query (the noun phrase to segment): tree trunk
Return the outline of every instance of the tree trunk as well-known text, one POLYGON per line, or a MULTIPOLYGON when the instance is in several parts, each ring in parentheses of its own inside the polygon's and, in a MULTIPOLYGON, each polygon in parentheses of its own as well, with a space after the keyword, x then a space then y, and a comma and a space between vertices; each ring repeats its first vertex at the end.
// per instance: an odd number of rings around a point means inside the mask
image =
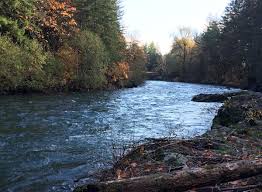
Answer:
POLYGON ((236 162, 204 167, 176 172, 172 174, 158 174, 147 176, 122 180, 98 183, 98 184, 77 188, 74 192, 136 192, 143 191, 158 192, 162 191, 164 192, 183 191, 198 187, 203 187, 237 180, 246 178, 257 175, 262 174, 262 161, 260 158, 259 160, 249 161, 240 161, 236 162))

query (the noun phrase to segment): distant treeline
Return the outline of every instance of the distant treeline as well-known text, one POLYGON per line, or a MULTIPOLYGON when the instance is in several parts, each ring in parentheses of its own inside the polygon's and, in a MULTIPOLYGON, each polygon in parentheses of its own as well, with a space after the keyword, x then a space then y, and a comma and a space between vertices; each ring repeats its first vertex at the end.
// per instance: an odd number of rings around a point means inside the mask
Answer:
MULTIPOLYGON (((164 77, 171 80, 190 82, 221 84, 262 91, 262 0, 232 0, 230 4, 226 7, 224 16, 218 21, 210 21, 206 31, 199 35, 193 34, 191 29, 187 28, 181 28, 175 37, 173 42, 172 49, 166 56, 163 56, 163 62, 155 61, 149 65, 152 66, 157 65, 156 70, 160 70, 164 77)), ((155 59, 160 57, 154 56, 155 59)), ((148 69, 153 70, 150 66, 148 69)))
POLYGON ((182 81, 198 82, 219 84, 223 84, 258 90, 262 91, 262 0, 232 0, 226 9, 224 15, 220 21, 211 21, 207 29, 203 34, 193 37, 190 31, 186 28, 180 29, 180 36, 176 37, 174 40, 171 52, 166 57, 167 69, 169 78, 176 77, 182 81))
POLYGON ((143 81, 143 73, 145 68, 146 58, 144 50, 135 42, 126 42, 120 24, 121 11, 118 0, 25 0, 5 0, 0 2, 0 93, 27 92, 37 91, 41 92, 52 91, 103 89, 127 86, 133 86, 137 85, 143 81))

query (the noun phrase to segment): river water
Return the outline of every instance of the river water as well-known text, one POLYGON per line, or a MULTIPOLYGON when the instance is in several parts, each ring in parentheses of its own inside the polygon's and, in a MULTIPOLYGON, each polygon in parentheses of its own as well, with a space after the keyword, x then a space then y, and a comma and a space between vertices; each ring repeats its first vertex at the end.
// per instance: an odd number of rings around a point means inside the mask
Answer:
POLYGON ((215 103, 197 103, 190 101, 194 95, 202 93, 219 93, 233 91, 224 87, 168 82, 148 81, 142 86, 137 88, 89 93, 82 94, 78 93, 45 96, 41 95, 23 96, 0 96, 0 191, 20 192, 25 191, 36 191, 40 192, 53 191, 63 192, 72 191, 77 181, 99 169, 109 167, 112 162, 113 146, 118 146, 144 140, 148 138, 175 137, 185 138, 200 135, 210 129, 214 117, 221 104, 215 103))

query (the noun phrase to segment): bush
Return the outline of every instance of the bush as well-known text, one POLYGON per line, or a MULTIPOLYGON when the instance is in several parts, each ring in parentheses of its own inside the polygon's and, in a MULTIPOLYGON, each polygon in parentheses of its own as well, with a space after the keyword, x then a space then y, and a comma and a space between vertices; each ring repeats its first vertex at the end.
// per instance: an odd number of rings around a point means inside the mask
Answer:
POLYGON ((63 44, 58 50, 55 54, 50 53, 48 54, 48 58, 45 65, 44 66, 44 70, 46 75, 45 86, 48 89, 55 91, 62 91, 67 90, 73 87, 72 85, 75 81, 77 78, 78 73, 79 69, 79 56, 76 50, 75 50, 67 44, 63 44))
MULTIPOLYGON (((35 91, 41 91, 44 89, 45 75, 43 68, 43 67, 46 63, 47 57, 47 53, 43 51, 42 47, 37 41, 33 40, 25 40, 22 45, 20 49, 21 49, 21 57, 23 72, 23 80, 20 85, 22 90, 35 91)), ((18 60, 21 58, 17 58, 18 60)))
POLYGON ((63 63, 63 71, 59 72, 62 74, 63 78, 63 84, 71 84, 77 77, 79 70, 79 56, 76 50, 75 50, 67 44, 65 44, 61 47, 60 47, 56 55, 59 60, 59 61, 63 63))
POLYGON ((108 65, 109 60, 107 52, 103 43, 99 37, 95 34, 87 30, 79 32, 73 40, 72 39, 71 45, 74 49, 78 51, 79 59, 79 69, 75 83, 76 89, 95 89, 102 88, 106 83, 106 72, 108 65))
POLYGON ((0 37, 0 45, 1 43, 0 52, 0 91, 3 92, 8 92, 16 89, 21 82, 22 80, 22 61, 17 59, 17 58, 21 57, 21 52, 20 48, 11 42, 9 38, 5 37, 0 37))
POLYGON ((45 78, 45 88, 51 90, 55 91, 59 91, 65 88, 67 82, 66 81, 64 78, 65 65, 64 65, 59 58, 54 55, 50 53, 49 52, 48 57, 46 63, 44 66, 45 78))
POLYGON ((126 83, 129 78, 129 63, 125 62, 119 62, 121 63, 117 63, 110 67, 110 69, 108 69, 107 74, 108 83, 110 86, 114 85, 112 86, 120 87, 124 87, 126 83))
POLYGON ((146 66, 146 55, 144 51, 136 42, 132 42, 128 47, 127 51, 128 51, 127 55, 129 66, 129 79, 127 85, 129 87, 137 86, 143 83, 145 79, 145 75, 144 73, 146 69, 145 64, 146 66))
POLYGON ((35 41, 26 39, 20 46, 12 42, 8 37, 4 36, 0 36, 0 45, 1 43, 0 52, 0 78, 1 82, 0 87, 0 92, 28 91, 31 90, 37 91, 43 89, 43 85, 44 71, 42 70, 46 60, 46 54, 43 50, 41 46, 35 41))

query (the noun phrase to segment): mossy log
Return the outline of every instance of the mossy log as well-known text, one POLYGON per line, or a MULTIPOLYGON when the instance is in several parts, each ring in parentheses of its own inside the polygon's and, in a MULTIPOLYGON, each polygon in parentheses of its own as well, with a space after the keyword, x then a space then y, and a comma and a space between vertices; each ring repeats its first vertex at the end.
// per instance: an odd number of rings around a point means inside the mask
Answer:
POLYGON ((172 174, 158 174, 147 176, 129 179, 112 181, 107 182, 103 182, 96 184, 77 188, 74 192, 137 192, 141 191, 160 192, 158 191, 171 192, 176 191, 176 192, 188 190, 195 188, 209 186, 228 182, 246 178, 262 174, 262 159, 250 161, 248 160, 234 162, 199 168, 179 171, 172 174))

